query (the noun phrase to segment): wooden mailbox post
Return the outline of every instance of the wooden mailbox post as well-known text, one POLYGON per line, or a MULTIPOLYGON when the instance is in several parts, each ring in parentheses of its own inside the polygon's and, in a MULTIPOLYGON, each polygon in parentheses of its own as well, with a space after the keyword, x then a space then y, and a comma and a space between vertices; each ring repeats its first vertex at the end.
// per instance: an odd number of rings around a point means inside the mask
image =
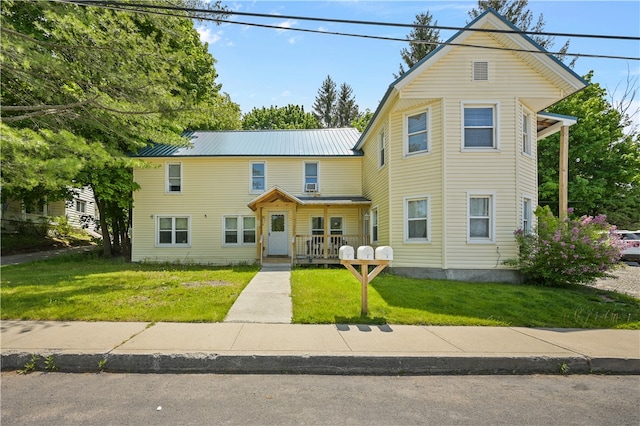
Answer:
POLYGON ((393 251, 391 247, 387 246, 378 247, 375 251, 375 255, 372 247, 368 246, 362 246, 358 248, 357 255, 357 260, 354 256, 354 249, 350 246, 342 246, 339 250, 339 256, 341 264, 345 266, 361 283, 362 304, 361 313, 363 316, 368 314, 368 283, 372 280, 388 265, 393 258, 393 251), (359 273, 353 265, 360 265, 360 271, 359 273), (369 273, 369 265, 375 265, 373 270, 369 273))

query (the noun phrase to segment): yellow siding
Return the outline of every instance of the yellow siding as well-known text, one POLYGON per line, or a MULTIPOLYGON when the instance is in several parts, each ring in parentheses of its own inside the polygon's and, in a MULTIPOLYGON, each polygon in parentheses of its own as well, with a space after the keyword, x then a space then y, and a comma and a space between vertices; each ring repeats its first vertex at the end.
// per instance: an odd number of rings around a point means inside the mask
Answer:
POLYGON ((394 131, 396 130, 390 128, 388 121, 384 121, 381 125, 371 131, 370 136, 363 146, 364 156, 363 160, 362 173, 363 196, 371 200, 371 208, 377 208, 379 221, 378 226, 379 232, 377 245, 390 245, 389 225, 390 221, 389 212, 389 172, 393 159, 390 154, 395 136, 394 131), (379 168, 379 139, 381 131, 385 133, 387 144, 386 165, 379 168))
MULTIPOLYGON (((223 246, 223 216, 228 215, 256 216, 259 227, 259 212, 254 212, 247 207, 248 203, 259 195, 250 191, 250 163, 254 161, 266 161, 266 189, 277 186, 296 196, 303 196, 303 180, 304 160, 300 158, 190 158, 168 159, 148 159, 148 162, 156 167, 134 170, 134 179, 142 188, 134 193, 134 206, 132 246, 132 260, 137 261, 178 261, 215 264, 225 264, 243 262, 254 262, 258 257, 256 245, 223 246), (191 216, 191 247, 179 248, 155 247, 156 235, 155 215, 191 216), (165 189, 165 165, 169 162, 182 162, 182 194, 166 194, 165 189)), ((309 161, 318 161, 320 166, 320 191, 322 196, 360 196, 361 174, 360 157, 348 158, 316 158, 309 161)), ((264 210, 263 232, 268 232, 268 211, 284 211, 288 213, 289 242, 295 231, 294 224, 299 222, 295 217, 295 205, 290 204, 275 204, 264 210)))

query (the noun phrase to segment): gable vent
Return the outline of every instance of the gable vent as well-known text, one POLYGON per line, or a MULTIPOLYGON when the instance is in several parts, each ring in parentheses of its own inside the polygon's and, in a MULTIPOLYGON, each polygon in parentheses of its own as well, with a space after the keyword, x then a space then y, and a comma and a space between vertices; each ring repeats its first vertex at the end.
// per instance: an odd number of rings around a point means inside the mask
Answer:
POLYGON ((489 81, 488 74, 488 62, 483 61, 481 62, 473 62, 473 81, 489 81))

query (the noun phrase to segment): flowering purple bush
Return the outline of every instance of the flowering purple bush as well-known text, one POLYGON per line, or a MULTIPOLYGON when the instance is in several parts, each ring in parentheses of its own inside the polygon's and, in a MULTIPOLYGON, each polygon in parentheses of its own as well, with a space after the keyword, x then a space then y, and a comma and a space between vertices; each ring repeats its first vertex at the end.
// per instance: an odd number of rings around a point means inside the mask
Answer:
POLYGON ((610 276, 609 272, 619 265, 622 246, 613 226, 607 224, 605 215, 593 216, 583 216, 578 219, 566 219, 562 221, 554 217, 548 206, 535 210, 538 222, 535 233, 525 233, 521 228, 514 233, 519 247, 519 257, 505 262, 506 264, 517 267, 523 274, 527 282, 545 286, 562 286, 572 284, 593 284, 597 278, 610 276))

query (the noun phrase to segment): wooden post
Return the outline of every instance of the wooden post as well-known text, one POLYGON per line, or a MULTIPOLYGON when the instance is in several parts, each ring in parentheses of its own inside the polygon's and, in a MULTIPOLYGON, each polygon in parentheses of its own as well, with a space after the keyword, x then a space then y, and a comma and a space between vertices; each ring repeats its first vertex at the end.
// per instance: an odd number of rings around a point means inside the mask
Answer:
POLYGON ((559 187, 559 219, 562 220, 566 219, 568 212, 568 172, 569 140, 569 126, 563 125, 561 128, 560 141, 559 187))
POLYGON ((346 260, 342 259, 341 264, 345 266, 361 283, 361 296, 362 302, 361 311, 361 315, 364 316, 368 314, 368 283, 376 277, 384 268, 390 264, 390 260, 372 259, 360 259, 346 260), (353 265, 361 265, 361 272, 358 272, 353 265), (369 273, 369 265, 375 265, 375 268, 369 273))

